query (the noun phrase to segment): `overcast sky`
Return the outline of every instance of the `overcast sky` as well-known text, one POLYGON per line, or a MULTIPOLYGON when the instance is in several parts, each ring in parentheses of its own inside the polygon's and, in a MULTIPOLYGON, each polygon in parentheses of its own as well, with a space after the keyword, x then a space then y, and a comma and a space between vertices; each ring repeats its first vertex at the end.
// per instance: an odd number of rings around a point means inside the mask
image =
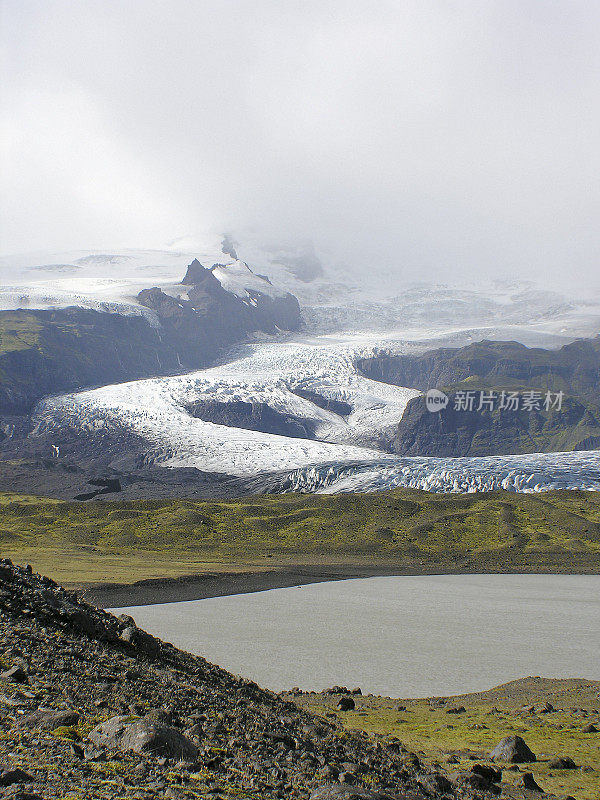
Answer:
POLYGON ((578 281, 600 274, 600 2, 571 0, 373 0, 297 0, 2 0, 4 95, 1 252, 130 246, 158 247, 178 237, 252 227, 266 237, 313 237, 358 270, 382 263, 406 277, 524 274, 578 281))

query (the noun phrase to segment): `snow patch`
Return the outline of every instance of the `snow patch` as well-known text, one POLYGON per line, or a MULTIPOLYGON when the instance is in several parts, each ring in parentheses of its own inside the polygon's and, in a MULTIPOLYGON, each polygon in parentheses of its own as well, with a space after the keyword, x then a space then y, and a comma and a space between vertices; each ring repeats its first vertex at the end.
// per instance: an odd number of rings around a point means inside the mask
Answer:
POLYGON ((263 278, 253 272, 246 263, 238 260, 223 265, 217 264, 212 269, 213 274, 221 284, 224 289, 242 299, 246 300, 252 297, 252 293, 267 295, 273 298, 283 298, 287 293, 273 285, 263 278))

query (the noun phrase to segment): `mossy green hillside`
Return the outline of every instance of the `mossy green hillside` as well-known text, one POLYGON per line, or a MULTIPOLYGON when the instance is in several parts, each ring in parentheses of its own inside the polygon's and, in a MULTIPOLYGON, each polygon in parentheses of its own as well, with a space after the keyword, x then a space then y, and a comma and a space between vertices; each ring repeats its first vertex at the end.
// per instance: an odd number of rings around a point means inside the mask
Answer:
POLYGON ((468 495, 436 494, 407 489, 367 494, 265 496, 221 501, 152 500, 76 503, 13 495, 0 495, 0 551, 17 561, 29 560, 36 569, 68 584, 112 580, 125 582, 148 577, 165 577, 205 571, 217 565, 271 567, 277 564, 330 563, 381 565, 448 571, 577 571, 594 572, 600 570, 600 493, 577 491, 556 491, 538 494, 516 494, 503 491, 468 495))

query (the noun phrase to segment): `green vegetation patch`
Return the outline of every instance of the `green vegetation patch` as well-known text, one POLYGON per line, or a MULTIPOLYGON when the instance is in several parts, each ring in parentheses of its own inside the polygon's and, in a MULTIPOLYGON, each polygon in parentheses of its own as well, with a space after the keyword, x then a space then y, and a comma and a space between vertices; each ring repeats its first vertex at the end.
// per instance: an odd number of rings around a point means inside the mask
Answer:
POLYGON ((19 311, 7 312, 0 316, 0 354, 39 347, 39 335, 42 330, 42 326, 35 316, 19 311))
POLYGON ((29 560, 36 568, 68 584, 114 580, 126 582, 141 578, 190 574, 220 565, 253 565, 338 563, 380 565, 447 571, 598 571, 600 564, 600 493, 577 491, 556 491, 539 494, 517 494, 502 491, 469 495, 437 494, 407 489, 368 494, 266 496, 216 502, 180 500, 94 501, 86 504, 0 494, 0 541, 3 554, 18 561, 29 560))
POLYGON ((574 679, 564 680, 530 678, 509 683, 488 692, 445 699, 443 706, 438 704, 439 698, 415 700, 394 700, 376 697, 356 697, 356 710, 347 712, 336 712, 337 697, 306 695, 295 699, 298 704, 320 715, 335 713, 339 721, 347 728, 399 739, 408 750, 419 753, 419 757, 431 765, 439 764, 446 770, 470 770, 474 762, 489 763, 488 754, 504 736, 520 735, 537 756, 536 763, 521 765, 520 771, 506 770, 507 765, 498 764, 503 770, 503 784, 517 784, 522 771, 532 771, 537 782, 546 792, 561 796, 570 795, 580 800, 597 800, 600 781, 600 733, 584 733, 583 729, 592 721, 600 728, 598 698, 599 683, 574 679), (551 758, 568 755, 577 764, 577 769, 557 769, 550 766, 551 758), (557 710, 547 714, 525 709, 533 705, 536 710, 549 701, 557 710), (465 714, 446 714, 448 708, 465 706, 465 714))

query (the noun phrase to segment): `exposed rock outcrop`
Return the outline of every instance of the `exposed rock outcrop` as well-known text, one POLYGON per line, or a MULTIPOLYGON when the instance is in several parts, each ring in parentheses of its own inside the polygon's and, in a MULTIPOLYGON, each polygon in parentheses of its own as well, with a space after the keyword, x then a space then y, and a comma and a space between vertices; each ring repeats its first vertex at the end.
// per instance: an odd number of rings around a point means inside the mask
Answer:
POLYGON ((495 748, 491 751, 490 756, 491 760, 518 764, 519 763, 530 763, 536 761, 536 757, 521 736, 507 736, 502 739, 495 748))
POLYGON ((315 423, 311 420, 276 411, 264 403, 254 403, 239 401, 224 402, 212 401, 197 401, 187 407, 191 415, 201 420, 227 426, 252 430, 284 436, 310 439, 314 437, 315 431, 315 423))

